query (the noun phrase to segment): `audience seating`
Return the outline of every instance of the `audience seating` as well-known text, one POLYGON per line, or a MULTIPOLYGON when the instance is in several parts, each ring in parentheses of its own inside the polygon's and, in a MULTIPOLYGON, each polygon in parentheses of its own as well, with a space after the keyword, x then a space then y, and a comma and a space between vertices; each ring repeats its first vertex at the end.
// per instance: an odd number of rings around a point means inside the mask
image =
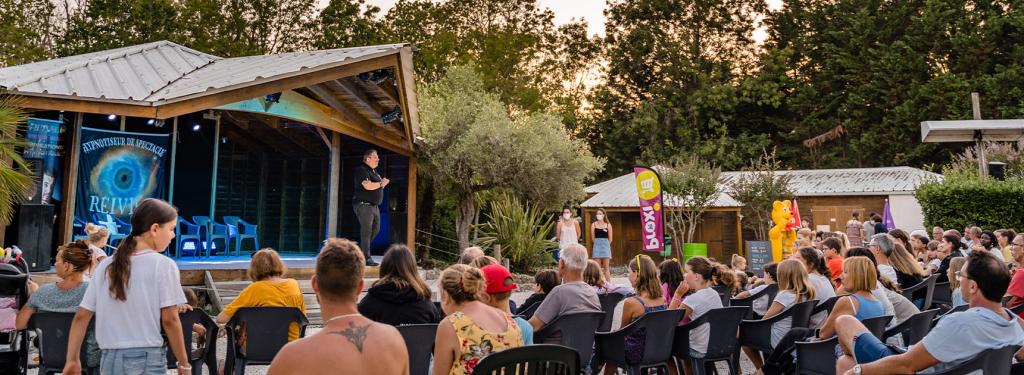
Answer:
POLYGON ((766 358, 774 349, 771 343, 771 332, 772 324, 786 318, 792 318, 791 328, 807 328, 811 314, 818 300, 811 300, 795 304, 785 311, 770 318, 762 320, 744 320, 740 322, 739 329, 739 341, 741 345, 751 347, 765 354, 766 358))
POLYGON ((1021 348, 1018 346, 1007 346, 1002 348, 986 350, 970 360, 944 372, 934 373, 937 375, 967 375, 980 370, 982 374, 989 375, 1007 375, 1011 374, 1011 365, 1014 354, 1021 348))
POLYGON ((548 339, 557 332, 561 332, 560 341, 556 343, 576 350, 583 365, 588 364, 593 354, 595 335, 605 316, 605 312, 583 312, 558 316, 553 321, 546 324, 542 329, 535 331, 533 337, 534 343, 540 343, 557 344, 548 339))
POLYGON ((612 322, 614 315, 614 311, 617 305, 624 299, 624 295, 619 293, 607 293, 598 295, 602 310, 605 312, 605 316, 597 332, 607 332, 611 330, 612 322))
POLYGON ((716 291, 720 296, 723 307, 730 307, 730 302, 732 295, 732 289, 728 286, 720 286, 716 285, 711 288, 716 291))
POLYGON ((643 368, 658 367, 666 367, 672 359, 672 346, 674 335, 674 330, 685 311, 680 309, 649 312, 618 331, 610 332, 598 332, 595 336, 595 350, 597 354, 591 364, 593 373, 597 373, 604 363, 610 364, 626 370, 628 375, 640 375, 643 368), (646 336, 642 359, 636 364, 626 363, 626 340, 628 336, 636 332, 642 328, 646 328, 646 336))
POLYGON ((951 307, 952 303, 952 292, 949 281, 942 283, 936 283, 934 289, 933 288, 932 308, 940 308, 940 312, 951 307))
MULTIPOLYGON (((65 367, 69 334, 75 313, 36 312, 31 318, 29 324, 29 329, 35 331, 38 342, 40 360, 39 361, 39 373, 46 375, 61 373, 65 367)), ((84 373, 98 373, 99 368, 85 368, 87 355, 86 347, 83 342, 80 353, 84 373)), ((90 326, 94 325, 94 320, 90 322, 90 326)))
MULTIPOLYGON (((835 348, 838 343, 838 337, 834 336, 828 339, 820 341, 816 341, 796 342, 796 365, 797 373, 802 374, 825 375, 831 375, 835 373, 837 359, 835 355, 835 348)), ((877 337, 882 338, 885 327, 893 317, 888 315, 863 320, 862 322, 869 331, 877 337)))
POLYGON ((193 222, 201 228, 200 232, 205 239, 207 254, 209 255, 213 254, 215 242, 220 239, 225 246, 221 249, 225 255, 228 255, 230 250, 230 234, 228 225, 218 223, 208 216, 192 216, 193 222))
POLYGON ((281 348, 287 343, 289 328, 292 323, 298 323, 300 331, 300 337, 304 337, 308 320, 299 309, 292 307, 245 307, 237 310, 225 327, 227 335, 227 348, 225 374, 233 373, 239 375, 244 375, 246 365, 268 365, 281 348))
POLYGON ((933 321, 938 314, 939 309, 931 309, 916 314, 907 319, 886 331, 883 336, 883 341, 898 334, 902 336, 903 345, 908 347, 918 342, 930 331, 933 321))
POLYGON ((736 306, 710 310, 699 318, 676 328, 673 343, 673 354, 679 361, 679 368, 683 368, 681 359, 686 358, 690 360, 693 374, 700 375, 706 374, 707 366, 713 366, 716 361, 727 361, 731 373, 740 374, 739 362, 732 359, 738 359, 740 348, 736 333, 736 329, 747 313, 750 307, 742 306, 736 306), (710 324, 710 333, 707 351, 703 358, 690 358, 690 331, 706 323, 710 324))
POLYGON ((947 315, 958 312, 964 312, 971 307, 968 305, 959 305, 948 310, 944 313, 936 317, 932 322, 932 329, 938 322, 940 320, 947 315))
POLYGON ((570 375, 577 375, 581 373, 579 354, 570 348, 557 345, 539 344, 509 349, 489 355, 481 360, 473 370, 473 375, 570 375))
MULTIPOLYGON (((753 302, 759 298, 767 295, 769 304, 773 301, 779 289, 777 284, 771 284, 757 293, 745 298, 734 298, 730 300, 730 306, 746 306, 753 307, 753 302)), ((748 320, 761 318, 761 316, 757 315, 751 308, 745 318, 748 320)))
MULTIPOLYGON (((216 375, 218 371, 216 355, 216 342, 218 335, 219 327, 215 321, 203 311, 199 309, 195 309, 178 315, 181 324, 186 351, 189 355, 188 361, 192 368, 192 374, 197 375, 203 375, 202 365, 206 363, 209 374, 216 375), (199 349, 193 347, 193 324, 198 324, 202 326, 206 329, 205 340, 205 346, 199 349)), ((177 359, 174 354, 172 349, 168 346, 166 355, 168 368, 173 369, 177 368, 177 359)))
POLYGON ((254 252, 259 250, 258 230, 258 226, 247 222, 237 216, 224 216, 222 219, 228 227, 234 229, 234 233, 229 232, 229 237, 235 237, 235 256, 239 255, 244 240, 248 239, 252 240, 254 252))
POLYGON ((901 294, 909 300, 913 302, 914 301, 913 294, 919 290, 926 289, 926 296, 922 305, 918 306, 921 309, 926 309, 931 306, 933 300, 938 274, 932 274, 924 280, 916 285, 903 289, 902 290, 901 294))
POLYGON ((438 324, 411 324, 396 327, 402 336, 407 348, 409 359, 410 375, 425 375, 429 374, 438 324))
MULTIPOLYGON (((811 313, 811 317, 819 313, 824 312, 826 315, 830 313, 839 298, 838 296, 833 296, 819 304, 815 306, 811 313)), ((812 328, 818 328, 817 326, 812 328)))

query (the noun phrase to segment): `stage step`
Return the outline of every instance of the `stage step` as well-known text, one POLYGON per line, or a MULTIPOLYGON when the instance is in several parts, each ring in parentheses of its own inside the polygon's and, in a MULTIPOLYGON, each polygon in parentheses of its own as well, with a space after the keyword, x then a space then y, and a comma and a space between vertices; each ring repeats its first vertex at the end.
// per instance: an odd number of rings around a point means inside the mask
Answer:
MULTIPOLYGON (((311 325, 318 325, 322 324, 319 304, 313 291, 310 280, 306 280, 298 279, 299 287, 303 294, 307 317, 311 325)), ((212 289, 216 291, 215 295, 219 297, 220 306, 226 306, 236 299, 239 295, 251 282, 247 281, 225 281, 221 282, 215 282, 212 289)), ((359 298, 366 294, 366 290, 378 278, 364 278, 364 289, 360 294, 359 298)), ((214 298, 214 293, 211 293, 211 299, 214 298)))

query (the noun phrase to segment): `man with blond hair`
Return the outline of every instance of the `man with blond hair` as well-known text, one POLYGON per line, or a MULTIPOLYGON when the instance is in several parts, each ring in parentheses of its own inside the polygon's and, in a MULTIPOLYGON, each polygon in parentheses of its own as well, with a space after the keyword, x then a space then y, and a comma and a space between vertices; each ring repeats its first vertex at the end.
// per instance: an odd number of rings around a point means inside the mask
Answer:
MULTIPOLYGON (((595 289, 583 281, 583 273, 586 267, 588 259, 587 249, 583 246, 578 244, 572 244, 560 252, 558 270, 562 283, 551 290, 529 321, 536 332, 559 316, 567 314, 586 312, 598 312, 603 311, 595 289)), ((554 335, 548 341, 557 341, 561 338, 554 335)))
POLYGON ((350 240, 334 238, 327 241, 317 257, 315 274, 312 278, 312 288, 320 303, 323 322, 323 329, 312 335, 290 343, 282 348, 269 367, 268 375, 329 373, 330 372, 379 375, 406 374, 410 372, 406 345, 399 332, 392 326, 375 322, 359 314, 356 302, 363 287, 365 260, 359 246, 350 240))

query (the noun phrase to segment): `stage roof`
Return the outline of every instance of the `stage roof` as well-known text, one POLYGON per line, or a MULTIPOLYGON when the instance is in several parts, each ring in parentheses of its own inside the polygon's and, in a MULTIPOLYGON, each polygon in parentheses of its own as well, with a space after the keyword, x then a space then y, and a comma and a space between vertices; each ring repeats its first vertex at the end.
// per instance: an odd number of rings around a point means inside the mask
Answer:
POLYGON ((1016 141, 1024 138, 1024 120, 954 120, 952 121, 925 121, 921 123, 921 132, 922 142, 972 142, 976 140, 976 132, 983 140, 992 141, 1016 141))

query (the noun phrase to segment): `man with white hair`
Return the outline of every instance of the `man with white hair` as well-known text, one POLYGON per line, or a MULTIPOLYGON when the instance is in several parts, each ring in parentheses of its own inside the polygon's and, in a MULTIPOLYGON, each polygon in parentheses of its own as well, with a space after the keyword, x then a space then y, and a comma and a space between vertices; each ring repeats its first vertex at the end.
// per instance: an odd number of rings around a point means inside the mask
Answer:
MULTIPOLYGON (((563 283, 551 290, 529 321, 536 332, 560 315, 585 312, 602 312, 601 305, 595 289, 583 281, 583 273, 588 261, 587 249, 583 246, 578 244, 572 244, 560 252, 558 271, 563 283)), ((556 334, 547 340, 557 342, 561 338, 556 334)))

